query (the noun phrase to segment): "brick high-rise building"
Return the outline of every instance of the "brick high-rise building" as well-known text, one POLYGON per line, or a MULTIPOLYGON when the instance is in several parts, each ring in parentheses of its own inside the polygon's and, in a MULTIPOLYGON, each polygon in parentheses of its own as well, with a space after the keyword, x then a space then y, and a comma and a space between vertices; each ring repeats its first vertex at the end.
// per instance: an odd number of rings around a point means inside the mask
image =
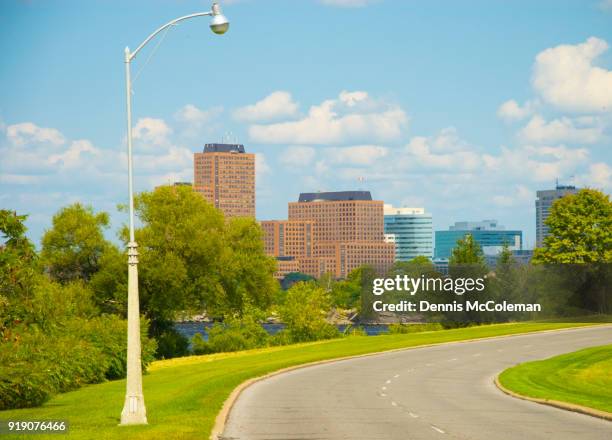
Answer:
POLYGON ((339 278, 344 278, 354 269, 363 265, 371 265, 381 274, 390 268, 395 259, 395 245, 384 241, 383 201, 374 201, 368 191, 347 191, 345 192, 301 193, 298 202, 289 202, 289 219, 285 221, 273 221, 261 222, 265 234, 266 252, 270 255, 281 257, 293 256, 297 261, 301 272, 317 277, 325 273, 330 273, 339 278), (305 234, 307 226, 311 226, 311 235, 305 234), (306 244, 306 239, 311 236, 311 243, 306 244))
POLYGON ((313 242, 312 238, 314 222, 310 221, 292 220, 271 220, 261 222, 262 229, 264 230, 264 244, 266 253, 271 256, 280 257, 284 257, 288 256, 295 257, 311 257, 313 254, 313 242))
POLYGON ((210 202, 224 213, 226 217, 255 217, 255 155, 251 153, 246 153, 243 144, 206 144, 203 153, 194 153, 194 189, 199 192, 210 202))

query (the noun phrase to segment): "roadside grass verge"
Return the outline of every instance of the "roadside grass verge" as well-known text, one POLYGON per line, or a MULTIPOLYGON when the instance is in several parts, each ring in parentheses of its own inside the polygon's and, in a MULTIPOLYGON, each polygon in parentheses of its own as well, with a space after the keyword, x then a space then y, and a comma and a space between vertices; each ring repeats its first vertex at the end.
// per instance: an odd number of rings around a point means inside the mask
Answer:
MULTIPOLYGON (((78 390, 56 396, 41 407, 0 412, 0 420, 69 420, 70 432, 66 437, 73 439, 207 439, 213 427, 216 416, 233 389, 246 380, 264 375, 284 368, 317 361, 425 345, 549 330, 587 326, 597 322, 609 322, 609 319, 585 319, 578 323, 562 322, 533 322, 500 324, 408 334, 369 336, 353 336, 340 339, 238 352, 180 358, 154 362, 144 378, 144 392, 149 425, 143 426, 118 427, 119 417, 123 404, 125 389, 125 380, 87 386, 78 390)), ((38 434, 29 438, 42 439, 58 439, 57 435, 44 435, 38 434)), ((27 438, 8 434, 5 438, 27 438)))
POLYGON ((498 378, 502 386, 520 395, 535 398, 560 401, 583 406, 612 413, 612 345, 595 347, 557 356, 544 360, 525 363, 505 370, 498 378))

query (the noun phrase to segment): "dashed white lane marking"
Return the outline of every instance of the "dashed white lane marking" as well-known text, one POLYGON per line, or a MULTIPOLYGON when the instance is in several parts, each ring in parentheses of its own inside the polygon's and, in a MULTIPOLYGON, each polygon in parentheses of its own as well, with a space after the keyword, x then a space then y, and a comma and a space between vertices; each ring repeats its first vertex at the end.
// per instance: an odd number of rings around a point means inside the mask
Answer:
POLYGON ((397 407, 397 403, 393 401, 391 403, 392 406, 397 407))
POLYGON ((417 418, 420 416, 414 413, 410 412, 409 412, 409 415, 413 418, 417 418))
POLYGON ((445 434, 445 431, 433 425, 431 425, 431 428, 439 433, 444 434, 445 434))
POLYGON ((456 361, 459 359, 457 358, 453 358, 448 361, 456 361))
POLYGON ((386 381, 386 384, 390 384, 391 382, 390 378, 389 380, 386 381))
POLYGON ((387 397, 387 394, 383 393, 381 393, 380 396, 383 397, 387 397))
POLYGON ((397 374, 393 376, 395 377, 393 378, 397 378, 401 375, 397 374))
POLYGON ((386 388, 388 387, 384 386, 380 388, 383 390, 383 391, 388 389, 386 388))

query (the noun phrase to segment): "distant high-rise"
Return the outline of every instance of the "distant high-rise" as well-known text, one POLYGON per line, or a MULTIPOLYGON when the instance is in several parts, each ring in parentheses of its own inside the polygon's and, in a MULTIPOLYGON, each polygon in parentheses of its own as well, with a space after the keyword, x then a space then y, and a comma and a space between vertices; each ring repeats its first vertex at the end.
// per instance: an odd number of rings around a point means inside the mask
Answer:
POLYGON ((544 239, 549 233, 548 227, 545 222, 549 215, 552 204, 557 200, 565 196, 577 193, 578 189, 574 186, 557 185, 555 189, 551 190, 541 190, 536 193, 537 197, 535 202, 536 212, 536 247, 542 247, 544 239))
POLYGON ((255 217, 255 155, 251 153, 246 153, 243 144, 206 144, 203 153, 194 153, 194 189, 199 192, 210 202, 224 213, 226 217, 255 217))
POLYGON ((502 226, 498 224, 496 220, 484 220, 480 222, 457 222, 446 231, 435 231, 435 257, 439 259, 449 259, 459 239, 463 239, 466 235, 470 234, 479 245, 485 255, 496 255, 504 245, 508 246, 510 250, 522 250, 522 231, 518 230, 507 230, 502 226))
POLYGON ((418 256, 423 256, 433 259, 433 233, 432 218, 431 214, 425 212, 424 208, 396 208, 391 205, 384 204, 384 229, 386 241, 395 243, 396 249, 395 257, 397 261, 408 261, 418 256))
POLYGON ((384 274, 394 262, 395 246, 384 241, 383 201, 373 200, 369 191, 345 191, 339 192, 301 193, 298 201, 289 203, 289 211, 288 220, 261 222, 265 235, 266 253, 277 257, 279 272, 285 272, 296 263, 285 257, 294 256, 301 272, 317 277, 327 273, 339 278, 344 278, 354 269, 363 265, 370 265, 379 273, 384 274))

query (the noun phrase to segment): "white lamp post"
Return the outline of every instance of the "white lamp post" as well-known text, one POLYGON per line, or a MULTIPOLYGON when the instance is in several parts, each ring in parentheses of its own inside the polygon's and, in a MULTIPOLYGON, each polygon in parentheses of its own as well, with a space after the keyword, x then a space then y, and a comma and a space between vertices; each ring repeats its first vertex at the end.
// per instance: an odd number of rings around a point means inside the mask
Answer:
POLYGON ((127 123, 128 165, 129 215, 129 230, 130 240, 128 244, 128 317, 127 346, 127 377, 125 403, 121 416, 121 425, 147 424, 146 411, 142 389, 141 348, 138 279, 138 253, 134 233, 133 169, 132 152, 131 90, 130 63, 144 46, 159 33, 178 22, 188 19, 203 16, 211 16, 210 28, 216 34, 222 35, 229 29, 229 21, 222 15, 219 3, 213 2, 211 11, 197 13, 177 18, 160 27, 150 35, 132 53, 127 46, 125 52, 126 86, 127 123))

